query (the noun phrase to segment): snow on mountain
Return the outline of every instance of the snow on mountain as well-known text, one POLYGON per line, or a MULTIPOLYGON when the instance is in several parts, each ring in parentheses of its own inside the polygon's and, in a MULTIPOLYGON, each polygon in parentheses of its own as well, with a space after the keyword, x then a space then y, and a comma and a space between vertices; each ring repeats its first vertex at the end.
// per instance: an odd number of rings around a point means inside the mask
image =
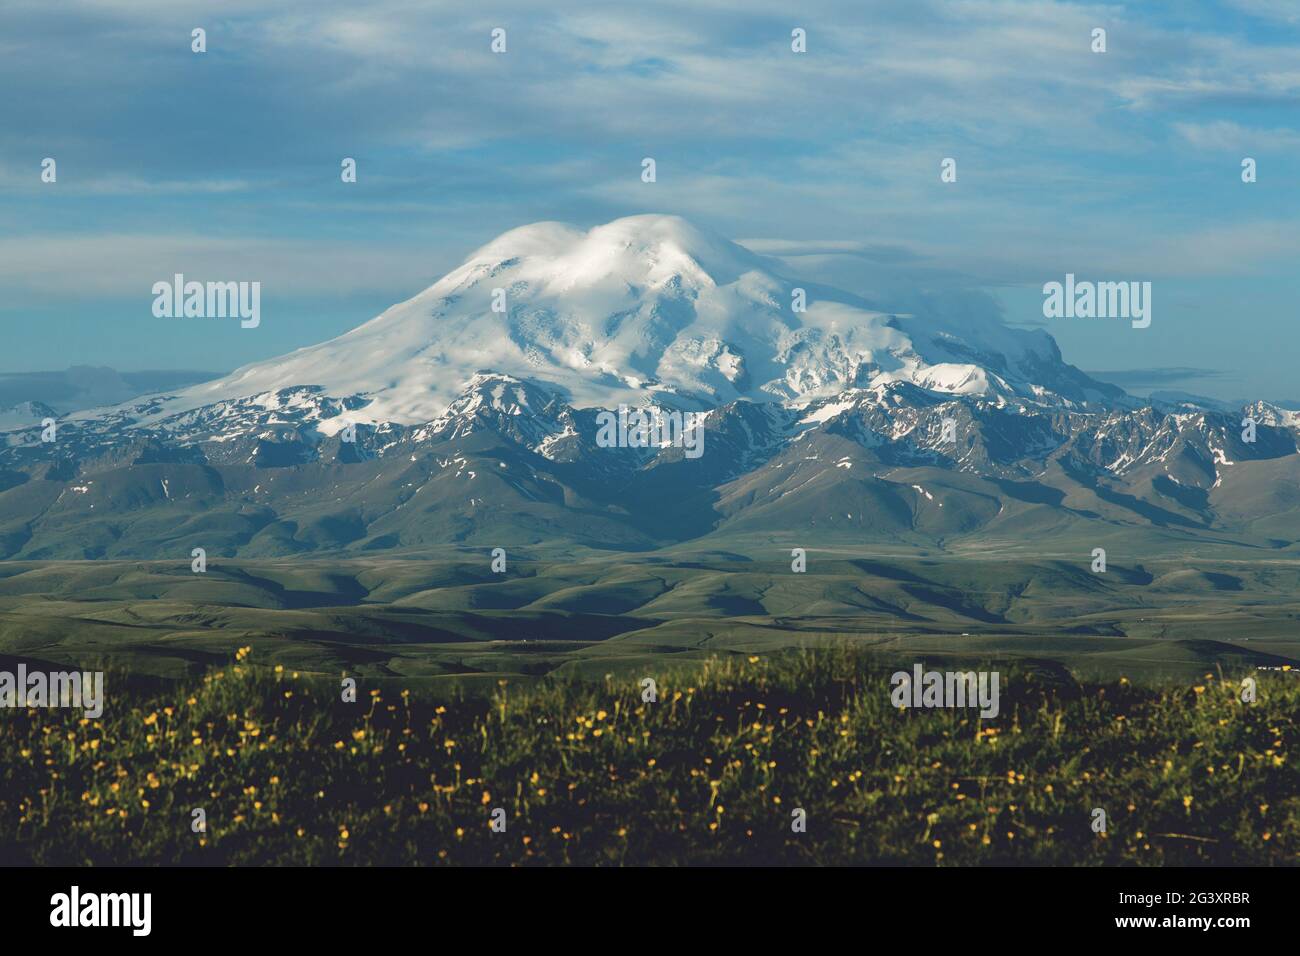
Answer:
POLYGON ((216 373, 185 370, 154 370, 123 372, 104 366, 75 365, 63 370, 0 373, 0 432, 27 427, 45 415, 44 411, 34 419, 24 417, 27 406, 43 408, 54 417, 81 409, 121 404, 136 397, 184 387, 211 380, 216 373))
POLYGON ((38 424, 52 409, 31 404, 12 409, 13 429, 0 434, 0 557, 170 556, 181 538, 199 534, 211 554, 277 555, 340 549, 366 552, 505 540, 638 548, 714 534, 766 535, 800 529, 893 543, 942 542, 977 533, 1016 539, 1096 522, 1097 534, 1123 526, 1242 537, 1278 547, 1300 539, 1300 414, 1264 402, 1239 408, 1139 402, 1065 363, 1051 335, 1007 327, 989 302, 917 294, 898 309, 798 278, 796 269, 669 216, 636 216, 585 231, 553 222, 526 226, 499 236, 430 288, 342 336, 212 381, 59 418, 54 442, 38 424), (599 411, 622 403, 704 412, 704 453, 694 458, 673 444, 613 448, 600 442, 599 411), (805 290, 806 312, 792 308, 796 289, 805 290))
POLYGON ((9 431, 37 426, 46 418, 57 418, 57 412, 49 406, 39 401, 24 401, 11 406, 0 408, 0 432, 9 431))
MULTIPOLYGON (((709 409, 736 400, 805 402, 844 391, 902 381, 940 394, 1082 405, 1121 395, 1064 363, 1051 337, 948 311, 901 315, 874 308, 856 296, 784 276, 780 264, 674 216, 641 214, 586 230, 548 221, 513 229, 472 253, 464 263, 424 291, 342 336, 271 360, 248 365, 223 378, 181 390, 154 403, 139 422, 145 424, 217 403, 246 401, 271 407, 286 388, 313 387, 312 398, 361 399, 347 420, 368 423, 420 424, 438 420, 484 371, 545 383, 576 408, 655 403, 689 409, 709 409), (793 311, 794 289, 806 290, 807 311, 793 311)), ((327 436, 344 425, 343 418, 323 418, 318 427, 327 436)))
POLYGON ((1281 428, 1300 429, 1300 412, 1282 407, 1272 403, 1261 401, 1256 401, 1243 408, 1243 415, 1251 417, 1257 424, 1264 424, 1281 428))

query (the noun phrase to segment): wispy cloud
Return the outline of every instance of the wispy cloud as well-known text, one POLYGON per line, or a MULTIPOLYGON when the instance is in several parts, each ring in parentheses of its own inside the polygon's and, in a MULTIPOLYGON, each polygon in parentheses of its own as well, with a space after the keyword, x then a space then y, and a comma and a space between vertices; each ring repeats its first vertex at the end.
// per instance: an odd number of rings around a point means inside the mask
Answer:
POLYGON ((1258 150, 1272 150, 1295 149, 1300 147, 1300 131, 1289 128, 1262 129, 1246 127, 1232 121, 1219 120, 1205 123, 1177 122, 1172 126, 1184 140, 1197 148, 1235 153, 1242 156, 1258 150))
POLYGON ((1089 371, 1088 374, 1100 380, 1112 383, 1126 389, 1161 388, 1185 383, 1189 381, 1215 379, 1221 377, 1225 373, 1220 369, 1189 367, 1156 367, 1106 371, 1089 371))
POLYGON ((456 263, 450 257, 439 266, 431 265, 427 250, 410 250, 405 256, 359 243, 347 246, 334 242, 276 239, 261 240, 214 238, 191 233, 163 234, 101 234, 89 236, 33 236, 0 239, 0 285, 11 293, 61 297, 80 303, 104 297, 151 302, 151 284, 181 272, 196 280, 223 279, 257 280, 277 296, 309 296, 348 295, 360 292, 382 292, 395 298, 418 291, 456 263))

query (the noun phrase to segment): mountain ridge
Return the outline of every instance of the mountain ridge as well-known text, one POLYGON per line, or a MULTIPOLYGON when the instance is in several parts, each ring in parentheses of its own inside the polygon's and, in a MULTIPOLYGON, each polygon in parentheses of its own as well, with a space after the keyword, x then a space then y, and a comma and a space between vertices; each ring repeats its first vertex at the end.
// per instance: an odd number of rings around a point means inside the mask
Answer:
POLYGON ((1291 548, 1300 534, 1300 415, 1262 402, 1237 411, 1138 401, 1065 363, 1052 337, 957 313, 895 314, 850 295, 780 275, 764 257, 672 216, 624 218, 586 231, 553 222, 505 232, 424 291, 342 336, 189 388, 61 417, 52 442, 38 423, 6 432, 0 452, 0 557, 152 557, 206 541, 211 553, 261 556, 342 550, 395 551, 511 540, 639 550, 732 535, 817 534, 921 548, 1042 533, 1091 537, 1130 532, 1251 547, 1291 548), (673 446, 607 449, 598 440, 597 413, 623 404, 697 410, 704 416, 705 454, 693 461, 673 446), (1238 414, 1257 418, 1255 441, 1246 441, 1238 414), (803 290, 807 312, 793 309, 803 290))
POLYGON ((1064 364, 1055 343, 1046 332, 1017 330, 984 319, 971 331, 972 317, 899 315, 875 307, 854 295, 780 274, 779 264, 674 216, 648 215, 623 218, 586 231, 549 221, 515 228, 474 251, 461 265, 415 296, 334 339, 238 369, 227 376, 178 391, 157 408, 161 416, 294 386, 317 385, 334 398, 365 394, 370 400, 358 421, 414 424, 438 418, 476 372, 484 370, 548 382, 578 408, 658 402, 703 410, 732 400, 777 401, 822 397, 852 385, 904 379, 940 392, 1031 397, 1037 387, 1075 405, 1118 400, 1124 393, 1064 364), (804 311, 794 311, 795 289, 804 292, 804 311))

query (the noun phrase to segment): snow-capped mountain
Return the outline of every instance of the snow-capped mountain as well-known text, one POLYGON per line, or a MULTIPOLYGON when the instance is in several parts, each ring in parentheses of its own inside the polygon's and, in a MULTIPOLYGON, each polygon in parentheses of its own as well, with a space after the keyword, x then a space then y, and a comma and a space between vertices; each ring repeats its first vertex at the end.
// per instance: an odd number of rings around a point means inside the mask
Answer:
POLYGON ((199 385, 61 417, 53 435, 36 420, 12 422, 0 451, 0 557, 161 556, 202 545, 212 554, 268 555, 318 550, 416 550, 448 544, 567 542, 638 549, 713 535, 807 535, 932 546, 974 535, 982 541, 1051 540, 1083 527, 1094 537, 1126 529, 1290 548, 1300 534, 1298 415, 1261 402, 1238 411, 1180 403, 1143 404, 1068 365, 1047 332, 1015 330, 975 310, 936 308, 904 314, 786 273, 784 266, 672 216, 636 216, 584 231, 551 222, 518 228, 485 245, 427 290, 340 337, 199 385), (669 441, 650 447, 608 447, 598 439, 602 414, 623 404, 702 414, 703 454, 691 456, 669 441))
POLYGON ((1050 400, 1078 405, 1116 399, 1119 390, 1097 383, 1065 364, 1048 334, 1010 329, 996 322, 890 313, 842 292, 777 274, 776 263, 674 216, 645 215, 625 218, 585 231, 559 223, 538 223, 509 231, 471 254, 463 264, 421 293, 338 338, 240 369, 221 379, 183 390, 157 406, 155 417, 308 384, 333 397, 366 396, 356 421, 416 424, 440 417, 482 369, 551 384, 576 408, 651 403, 703 410, 737 400, 778 402, 827 396, 847 388, 906 381, 941 394, 1050 400))
POLYGON ((36 422, 40 422, 58 415, 55 409, 42 402, 28 400, 6 407, 0 407, 0 432, 30 428, 36 422))

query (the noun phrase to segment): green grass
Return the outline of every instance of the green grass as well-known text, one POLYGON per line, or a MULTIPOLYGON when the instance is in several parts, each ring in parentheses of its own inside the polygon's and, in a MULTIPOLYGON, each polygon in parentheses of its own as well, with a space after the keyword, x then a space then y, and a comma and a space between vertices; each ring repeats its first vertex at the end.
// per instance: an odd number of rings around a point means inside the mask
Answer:
POLYGON ((874 646, 881 668, 946 654, 1007 662, 1049 660, 1090 679, 1191 679, 1207 670, 1290 664, 1300 668, 1300 640, 1293 625, 1300 613, 1300 562, 1290 559, 1148 561, 1141 579, 1118 569, 1094 576, 1081 561, 899 556, 848 559, 842 552, 810 550, 807 574, 790 571, 789 549, 770 548, 760 560, 708 555, 677 559, 619 554, 540 563, 512 553, 507 575, 492 574, 484 551, 424 562, 388 558, 210 562, 207 574, 193 574, 187 559, 177 562, 0 562, 0 662, 22 660, 33 666, 67 667, 102 658, 137 675, 192 679, 227 660, 232 646, 253 645, 258 661, 321 676, 347 672, 371 680, 399 678, 415 693, 451 693, 441 685, 605 674, 612 671, 661 667, 663 659, 774 652, 790 647, 850 641, 874 646))
POLYGON ((434 701, 362 680, 357 703, 342 703, 337 685, 256 664, 256 655, 187 683, 130 691, 109 675, 106 715, 86 722, 75 709, 0 712, 0 863, 369 864, 689 863, 1104 864, 1295 863, 1300 857, 1300 777, 1290 753, 1300 715, 1297 674, 1258 672, 1258 701, 1240 703, 1237 678, 1204 677, 1195 685, 1079 684, 1027 670, 1002 673, 1001 714, 984 722, 967 710, 896 710, 890 705, 888 675, 859 650, 834 648, 655 668, 660 700, 645 704, 635 678, 504 685, 490 695, 434 701), (488 814, 499 806, 507 813, 507 832, 492 832, 488 814), (1108 815, 1106 835, 1091 830, 1094 807, 1108 815), (791 832, 794 809, 807 812, 807 832, 791 832), (194 808, 206 811, 206 833, 191 831, 194 808))

